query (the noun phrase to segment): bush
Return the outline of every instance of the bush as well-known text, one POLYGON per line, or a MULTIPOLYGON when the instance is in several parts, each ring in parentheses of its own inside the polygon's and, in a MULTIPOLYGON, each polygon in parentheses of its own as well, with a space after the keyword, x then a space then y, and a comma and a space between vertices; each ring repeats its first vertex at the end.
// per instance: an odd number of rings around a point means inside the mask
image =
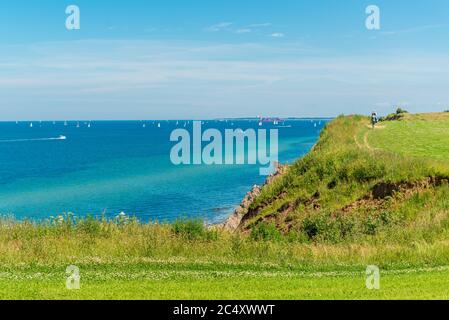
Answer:
POLYGON ((203 221, 199 220, 178 220, 173 223, 172 227, 172 231, 175 235, 183 237, 189 240, 215 240, 218 238, 218 234, 216 231, 208 230, 206 228, 203 221))
POLYGON ((408 113, 408 111, 403 109, 399 107, 400 108, 397 108, 396 112, 388 115, 379 119, 379 121, 394 121, 401 120, 404 116, 404 115, 408 113))
POLYGON ((95 236, 99 234, 101 230, 101 222, 95 219, 92 215, 88 215, 87 217, 78 221, 76 226, 78 230, 86 234, 91 236, 95 236))
POLYGON ((275 224, 276 223, 267 223, 263 222, 256 225, 251 231, 251 238, 254 240, 262 240, 266 241, 275 240, 279 240, 283 237, 282 236, 280 232, 277 228, 275 224))
POLYGON ((317 241, 322 240, 326 241, 328 240, 337 242, 341 237, 341 232, 338 225, 335 220, 331 216, 330 214, 323 212, 320 212, 309 215, 302 221, 301 229, 308 239, 313 241, 317 241))

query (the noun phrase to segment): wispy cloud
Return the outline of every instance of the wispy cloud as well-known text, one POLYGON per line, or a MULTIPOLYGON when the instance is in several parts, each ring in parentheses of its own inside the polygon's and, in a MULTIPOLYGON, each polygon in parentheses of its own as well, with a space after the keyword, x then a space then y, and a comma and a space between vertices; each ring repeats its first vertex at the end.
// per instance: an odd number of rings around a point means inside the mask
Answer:
MULTIPOLYGON (((261 29, 271 27, 272 23, 268 22, 262 23, 257 23, 239 26, 237 26, 233 23, 229 22, 222 22, 209 26, 204 29, 209 32, 219 32, 224 31, 231 32, 237 34, 239 34, 258 33, 261 29)), ((281 35, 279 33, 275 35, 281 35)))
POLYGON ((233 24, 232 22, 221 22, 207 27, 205 30, 211 32, 217 32, 225 30, 229 30, 230 28, 233 24))
POLYGON ((251 24, 246 27, 250 28, 259 28, 268 27, 272 26, 272 23, 266 22, 268 23, 261 23, 255 24, 251 24))
POLYGON ((243 29, 239 29, 234 32, 238 34, 251 33, 252 31, 252 29, 246 28, 241 28, 243 29))
POLYGON ((398 30, 384 31, 380 33, 383 35, 390 36, 417 32, 426 31, 426 30, 435 29, 441 28, 447 26, 446 24, 432 24, 434 25, 430 25, 418 26, 405 29, 398 30))
POLYGON ((281 38, 285 37, 285 34, 283 33, 278 32, 270 34, 271 37, 276 38, 281 38))
POLYGON ((103 114, 112 114, 117 118, 128 118, 132 114, 170 113, 179 117, 196 116, 244 116, 263 113, 268 114, 275 112, 281 116, 335 115, 344 112, 368 112, 377 101, 376 110, 382 113, 391 109, 391 103, 382 104, 381 101, 410 101, 410 105, 419 107, 430 101, 449 101, 448 85, 449 56, 431 57, 391 56, 335 57, 331 55, 317 57, 294 44, 274 42, 263 44, 248 43, 228 44, 140 41, 88 40, 71 42, 40 43, 29 46, 18 45, 16 49, 21 55, 4 55, 5 48, 0 47, 0 114, 11 110, 18 110, 15 117, 20 117, 21 110, 28 110, 38 118, 44 110, 52 112, 62 105, 76 117, 99 117, 103 114))

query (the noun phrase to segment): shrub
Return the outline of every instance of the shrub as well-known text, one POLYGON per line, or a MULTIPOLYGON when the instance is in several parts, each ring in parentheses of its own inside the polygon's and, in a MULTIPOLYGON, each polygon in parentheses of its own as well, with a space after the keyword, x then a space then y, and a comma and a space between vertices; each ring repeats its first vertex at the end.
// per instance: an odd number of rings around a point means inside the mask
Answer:
POLYGON ((405 114, 409 112, 405 110, 399 107, 398 107, 396 111, 397 116, 398 115, 403 114, 405 114))
POLYGON ((78 230, 86 234, 91 236, 95 236, 99 234, 101 230, 101 222, 95 219, 92 215, 88 215, 87 217, 78 221, 76 226, 78 230))
POLYGON ((365 233, 369 235, 375 235, 378 229, 381 225, 381 224, 380 220, 376 217, 372 215, 370 215, 363 221, 364 231, 365 233))
POLYGON ((214 230, 208 230, 205 226, 203 220, 196 220, 178 220, 173 223, 171 227, 172 233, 178 236, 184 237, 188 240, 218 240, 218 232, 214 230))
POLYGON ((401 120, 404 116, 404 115, 408 113, 409 112, 405 110, 399 107, 400 108, 397 108, 396 112, 388 115, 379 119, 379 121, 394 121, 401 120))
POLYGON ((276 227, 275 223, 267 223, 263 222, 256 225, 251 231, 251 238, 254 240, 262 240, 266 241, 275 240, 279 240, 283 237, 282 236, 280 232, 276 227))
POLYGON ((302 222, 301 229, 308 239, 313 241, 322 240, 338 241, 341 237, 341 233, 335 220, 331 216, 331 215, 325 212, 319 212, 307 216, 302 222))

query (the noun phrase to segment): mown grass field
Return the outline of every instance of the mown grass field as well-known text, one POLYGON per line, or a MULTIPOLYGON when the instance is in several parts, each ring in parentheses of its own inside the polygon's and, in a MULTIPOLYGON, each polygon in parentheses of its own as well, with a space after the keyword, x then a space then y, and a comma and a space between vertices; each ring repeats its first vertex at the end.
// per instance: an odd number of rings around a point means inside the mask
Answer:
POLYGON ((313 151, 290 168, 287 173, 265 188, 255 202, 241 230, 235 234, 216 228, 205 228, 200 221, 179 222, 172 225, 144 224, 122 217, 112 221, 75 218, 69 215, 38 224, 4 219, 0 221, 0 299, 314 299, 449 299, 449 164, 445 157, 445 123, 449 129, 449 117, 444 114, 408 116, 404 120, 380 123, 377 129, 370 129, 368 119, 363 117, 339 117, 327 127, 313 151), (381 270, 380 290, 368 290, 365 285, 367 265, 377 265, 381 270), (73 264, 80 269, 80 290, 66 289, 66 267, 73 264), (373 190, 383 185, 399 187, 391 192, 381 191, 380 197, 373 198, 373 190))
POLYGON ((151 300, 160 299, 228 299, 232 300, 287 299, 295 300, 300 299, 449 299, 448 289, 449 284, 448 269, 437 270, 413 271, 406 273, 381 273, 381 290, 367 290, 365 286, 365 277, 363 273, 352 273, 296 274, 292 272, 253 272, 243 273, 232 271, 227 274, 187 271, 177 273, 169 270, 152 270, 154 266, 142 265, 142 271, 133 270, 135 266, 128 268, 122 265, 113 265, 100 269, 90 266, 81 266, 83 276, 80 290, 66 290, 64 280, 64 268, 58 268, 51 272, 45 271, 41 274, 20 274, 20 278, 13 281, 0 280, 0 293, 3 299, 147 299, 151 300))

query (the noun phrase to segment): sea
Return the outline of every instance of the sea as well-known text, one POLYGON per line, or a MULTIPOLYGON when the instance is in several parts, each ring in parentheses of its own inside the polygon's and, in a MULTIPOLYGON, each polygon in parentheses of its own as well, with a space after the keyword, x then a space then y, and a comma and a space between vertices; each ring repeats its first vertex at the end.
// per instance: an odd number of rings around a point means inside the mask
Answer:
MULTIPOLYGON (((174 129, 184 129, 192 134, 193 120, 148 121, 44 121, 0 122, 0 215, 19 220, 41 221, 63 214, 71 213, 78 217, 88 216, 113 218, 122 212, 143 222, 169 222, 179 219, 201 219, 209 223, 218 223, 225 220, 233 211, 253 185, 263 183, 266 177, 260 175, 260 165, 204 165, 175 165, 170 157, 170 151, 176 143, 169 140, 174 129)), ((278 123, 269 121, 261 123, 256 119, 202 120, 203 131, 213 127, 223 133, 225 129, 277 129, 279 142, 279 162, 291 163, 309 152, 318 139, 321 131, 329 120, 323 119, 289 119, 278 123)))

